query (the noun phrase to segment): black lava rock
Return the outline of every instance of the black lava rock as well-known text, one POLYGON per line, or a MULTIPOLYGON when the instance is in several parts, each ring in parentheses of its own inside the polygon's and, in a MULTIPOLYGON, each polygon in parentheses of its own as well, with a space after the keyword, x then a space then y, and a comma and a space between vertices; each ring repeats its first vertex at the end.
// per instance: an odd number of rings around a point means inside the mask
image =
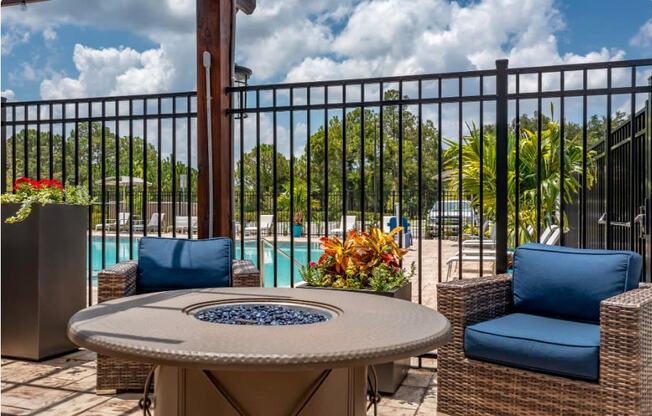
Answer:
POLYGON ((281 305, 253 304, 242 304, 236 305, 220 306, 208 309, 201 310, 195 315, 197 319, 209 322, 236 325, 263 325, 268 326, 291 325, 299 325, 316 323, 326 321, 328 318, 325 314, 312 312, 299 308, 281 305))

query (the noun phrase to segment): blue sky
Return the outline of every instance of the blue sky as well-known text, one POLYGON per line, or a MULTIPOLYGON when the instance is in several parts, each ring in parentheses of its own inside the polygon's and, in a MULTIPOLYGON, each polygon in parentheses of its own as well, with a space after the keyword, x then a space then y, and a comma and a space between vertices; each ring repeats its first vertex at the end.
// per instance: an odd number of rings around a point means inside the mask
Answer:
MULTIPOLYGON (((573 62, 652 57, 652 0, 646 0, 484 0, 451 2, 444 0, 327 0, 323 1, 259 0, 257 9, 252 16, 238 15, 237 61, 254 69, 254 83, 463 70, 492 67, 494 59, 508 57, 513 66, 540 65, 573 62)), ((195 88, 194 0, 99 1, 51 0, 44 3, 2 9, 2 92, 13 100, 19 100, 190 90, 195 88)))

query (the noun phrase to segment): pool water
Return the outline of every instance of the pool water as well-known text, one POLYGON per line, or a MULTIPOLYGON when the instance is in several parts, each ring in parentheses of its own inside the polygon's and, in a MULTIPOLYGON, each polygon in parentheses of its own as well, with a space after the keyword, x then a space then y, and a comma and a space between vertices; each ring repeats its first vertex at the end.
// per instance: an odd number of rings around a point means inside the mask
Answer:
MULTIPOLYGON (((295 262, 290 262, 290 241, 277 242, 276 250, 277 254, 277 287, 290 286, 290 272, 292 264, 294 269, 294 283, 302 281, 299 271, 300 266, 308 264, 308 246, 306 242, 294 242, 294 256, 295 262)), ((119 244, 116 248, 116 238, 108 235, 105 239, 105 264, 108 268, 117 262, 129 259, 129 237, 120 237, 119 244)), ((263 249, 263 274, 265 287, 274 287, 274 246, 267 242, 261 242, 263 249)), ((98 272, 102 269, 102 240, 100 236, 93 236, 90 246, 93 284, 96 285, 98 272)), ((244 248, 244 258, 257 264, 258 260, 257 245, 256 241, 246 241, 244 248)), ((312 243, 311 252, 311 260, 316 261, 323 252, 319 247, 319 243, 312 243)), ((138 238, 133 238, 132 259, 138 259, 138 238)), ((235 248, 235 258, 241 258, 241 246, 240 241, 236 241, 235 248)))

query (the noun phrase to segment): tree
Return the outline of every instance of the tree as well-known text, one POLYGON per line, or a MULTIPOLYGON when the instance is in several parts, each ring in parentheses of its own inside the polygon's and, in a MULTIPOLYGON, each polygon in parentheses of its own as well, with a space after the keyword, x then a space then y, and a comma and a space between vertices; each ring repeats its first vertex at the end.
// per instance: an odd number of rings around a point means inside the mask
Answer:
MULTIPOLYGON (((537 188, 540 188, 542 230, 553 224, 560 224, 560 130, 558 122, 551 119, 542 120, 540 177, 537 175, 538 145, 539 138, 537 132, 522 126, 519 141, 519 164, 516 172, 516 142, 513 129, 509 131, 508 146, 508 228, 510 241, 516 242, 515 223, 519 225, 518 242, 537 241, 537 188), (516 205, 517 175, 518 179, 519 215, 516 219, 516 205)), ((495 186, 496 174, 495 129, 490 129, 481 141, 478 128, 474 125, 470 128, 471 133, 463 138, 461 147, 462 157, 462 185, 464 197, 470 199, 476 211, 480 208, 480 188, 483 187, 483 211, 486 220, 496 220, 496 193, 495 186), (481 147, 483 155, 482 171, 484 180, 481 183, 480 154, 481 147)), ((581 190, 583 157, 581 130, 564 138, 564 201, 570 205, 581 190)), ((445 154, 445 166, 449 169, 457 169, 457 156, 460 149, 456 141, 447 140, 448 148, 445 154)), ((589 189, 593 186, 595 179, 594 151, 588 150, 587 157, 589 161, 586 174, 586 184, 589 189)), ((448 185, 449 189, 457 189, 459 183, 457 175, 452 175, 448 185)), ((566 218, 563 224, 569 224, 566 218)), ((522 125, 529 126, 527 122, 522 125)))
MULTIPOLYGON (((104 152, 102 152, 102 127, 100 123, 91 123, 90 128, 90 155, 89 151, 89 124, 80 122, 77 131, 71 130, 64 142, 62 135, 54 133, 51 138, 53 166, 52 177, 63 181, 63 149, 65 145, 66 184, 74 183, 76 169, 79 176, 79 184, 88 185, 90 168, 92 187, 95 193, 100 190, 102 174, 102 161, 104 160, 104 177, 130 176, 130 149, 128 136, 121 136, 118 141, 119 145, 119 164, 116 171, 116 134, 106 127, 104 131, 104 152), (77 136, 77 148, 75 144, 75 136, 77 136)), ((50 139, 49 132, 41 131, 38 137, 36 129, 20 130, 15 136, 16 156, 15 167, 17 177, 24 176, 37 177, 36 167, 39 162, 37 147, 40 151, 40 177, 49 177, 50 139), (27 170, 25 173, 25 142, 27 142, 27 170)), ((134 177, 139 177, 154 185, 158 184, 158 149, 151 143, 147 143, 147 160, 145 161, 144 139, 133 136, 131 153, 133 157, 131 167, 134 177), (148 177, 144 178, 145 165, 148 177)), ((170 155, 161 156, 161 192, 172 192, 172 160, 170 155)), ((176 160, 176 177, 178 182, 182 175, 187 175, 189 170, 185 161, 176 160)), ((196 189, 198 171, 193 167, 190 171, 190 183, 193 190, 196 189)), ((14 138, 7 140, 7 152, 12 155, 14 138)), ((11 183, 12 168, 7 170, 7 182, 11 183)), ((150 194, 156 196, 156 189, 150 194)), ((177 181, 177 191, 181 190, 177 181)))

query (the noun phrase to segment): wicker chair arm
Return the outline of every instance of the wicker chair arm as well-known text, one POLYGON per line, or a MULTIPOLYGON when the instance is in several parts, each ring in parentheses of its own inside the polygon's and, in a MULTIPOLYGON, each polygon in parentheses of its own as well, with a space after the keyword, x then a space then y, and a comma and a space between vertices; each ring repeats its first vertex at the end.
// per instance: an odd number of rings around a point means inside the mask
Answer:
POLYGON ((600 343, 600 382, 610 391, 619 392, 619 399, 628 400, 623 394, 641 398, 640 403, 645 408, 639 409, 642 414, 652 414, 652 392, 648 387, 652 377, 652 288, 648 285, 643 285, 638 289, 632 290, 610 298, 601 302, 600 315, 601 338, 600 343), (621 386, 628 386, 624 391, 621 386))
POLYGON ((480 278, 464 279, 441 283, 437 284, 438 302, 438 310, 449 309, 447 312, 453 316, 459 316, 463 318, 463 324, 466 325, 495 318, 507 314, 512 304, 511 276, 507 274, 480 278))
POLYGON ((507 314, 512 306, 511 275, 504 274, 495 276, 469 279, 464 279, 441 283, 437 285, 437 310, 448 318, 451 324, 453 332, 452 341, 440 349, 444 354, 456 357, 455 359, 463 359, 464 355, 463 348, 464 329, 467 325, 482 321, 489 320, 507 314))
POLYGON ((261 287, 260 273, 251 261, 247 260, 239 260, 237 259, 232 261, 233 283, 233 287, 261 287))
POLYGON ((125 261, 116 264, 107 269, 100 271, 98 275, 98 302, 104 302, 110 300, 133 295, 136 293, 136 285, 137 261, 125 261))

